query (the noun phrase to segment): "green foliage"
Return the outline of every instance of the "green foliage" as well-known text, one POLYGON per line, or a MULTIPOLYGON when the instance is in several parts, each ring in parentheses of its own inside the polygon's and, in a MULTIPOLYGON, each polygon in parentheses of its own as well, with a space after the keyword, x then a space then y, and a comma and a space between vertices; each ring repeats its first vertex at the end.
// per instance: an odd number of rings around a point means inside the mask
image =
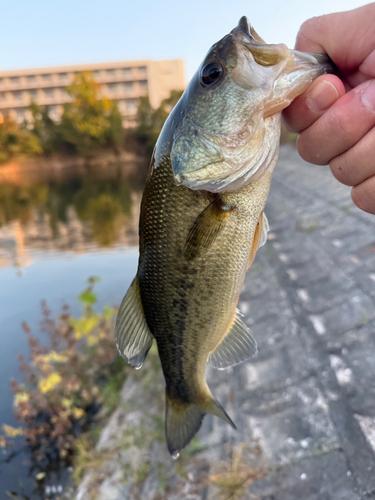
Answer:
POLYGON ((92 179, 76 180, 63 184, 54 183, 37 184, 33 186, 17 186, 10 184, 0 184, 0 226, 18 219, 23 223, 27 223, 31 218, 34 210, 43 215, 48 213, 51 228, 54 235, 58 235, 58 221, 66 223, 68 208, 73 205, 79 218, 91 228, 92 237, 100 246, 108 246, 117 240, 123 218, 131 215, 131 198, 129 186, 123 182, 113 181, 96 181, 92 179))
POLYGON ((86 305, 93 305, 96 301, 97 300, 96 295, 95 293, 88 289, 87 290, 81 293, 78 298, 82 302, 86 305))
MULTIPOLYGON (((0 163, 8 161, 12 156, 19 155, 31 156, 41 154, 48 156, 55 154, 69 154, 90 157, 96 155, 99 151, 107 149, 119 153, 124 144, 124 132, 121 115, 116 102, 102 97, 98 85, 90 72, 84 72, 76 75, 72 84, 66 88, 70 100, 63 105, 63 112, 59 123, 50 118, 48 106, 41 106, 33 101, 28 108, 32 119, 20 126, 9 117, 5 117, 0 126, 0 163)), ((150 156, 164 123, 173 107, 182 95, 182 91, 173 90, 167 99, 163 100, 156 110, 151 107, 148 96, 139 98, 137 117, 138 125, 135 132, 127 132, 127 142, 138 144, 141 150, 137 152, 150 156)), ((117 210, 113 207, 108 210, 117 210)))
POLYGON ((33 451, 33 460, 42 461, 49 452, 52 443, 58 450, 61 458, 67 459, 72 456, 76 449, 78 431, 84 430, 92 420, 92 408, 108 403, 112 410, 125 378, 124 364, 119 362, 113 335, 114 321, 117 310, 108 307, 102 312, 93 311, 92 305, 97 301, 93 288, 99 278, 94 277, 89 280, 88 287, 79 297, 84 307, 83 315, 78 318, 71 317, 66 305, 57 320, 53 319, 46 305, 42 307, 43 316, 42 329, 49 337, 49 346, 45 347, 32 335, 28 326, 24 323, 24 329, 28 339, 31 361, 27 362, 21 354, 19 358, 24 378, 22 384, 12 380, 11 386, 14 396, 15 416, 23 425, 18 429, 5 424, 2 426, 4 435, 0 437, 0 447, 9 446, 14 438, 21 435, 25 436, 33 451))
POLYGON ((138 125, 136 130, 136 134, 138 138, 143 144, 148 155, 151 156, 154 146, 164 124, 169 114, 180 98, 183 92, 178 90, 173 90, 168 98, 162 101, 160 105, 156 110, 152 108, 148 97, 142 97, 139 99, 137 115, 137 121, 138 125))
POLYGON ((40 142, 36 136, 27 130, 20 128, 17 123, 8 116, 5 116, 0 124, 0 163, 8 161, 14 156, 18 155, 32 156, 42 154, 42 147, 40 142))
POLYGON ((90 72, 76 74, 74 81, 66 90, 70 98, 70 102, 64 104, 60 123, 55 122, 50 118, 48 107, 42 107, 33 102, 29 107, 32 117, 30 125, 32 133, 37 137, 46 155, 50 155, 54 153, 64 153, 88 156, 96 154, 98 150, 107 148, 119 152, 123 139, 123 133, 122 118, 116 102, 101 97, 98 85, 93 78, 90 72))
POLYGON ((115 184, 107 182, 95 183, 85 182, 83 188, 73 197, 73 203, 78 215, 82 220, 91 224, 92 234, 93 239, 102 246, 108 246, 116 240, 118 231, 117 222, 124 216, 130 215, 131 211, 131 198, 128 186, 121 184, 115 184))
POLYGON ((49 186, 39 184, 32 187, 22 187, 11 184, 0 184, 0 226, 18 219, 23 223, 27 223, 30 219, 33 209, 43 211, 47 203, 49 195, 49 186))
POLYGON ((32 101, 28 108, 32 117, 30 125, 30 130, 38 139, 44 154, 48 156, 57 151, 61 150, 61 146, 63 142, 60 132, 59 125, 52 120, 49 115, 49 108, 46 106, 40 106, 36 103, 32 101))
POLYGON ((61 137, 72 149, 77 154, 91 156, 99 147, 111 147, 118 151, 123 137, 122 119, 116 103, 108 99, 101 98, 99 94, 99 87, 89 72, 85 72, 76 75, 74 82, 66 89, 71 98, 71 102, 65 104, 60 126, 61 137))

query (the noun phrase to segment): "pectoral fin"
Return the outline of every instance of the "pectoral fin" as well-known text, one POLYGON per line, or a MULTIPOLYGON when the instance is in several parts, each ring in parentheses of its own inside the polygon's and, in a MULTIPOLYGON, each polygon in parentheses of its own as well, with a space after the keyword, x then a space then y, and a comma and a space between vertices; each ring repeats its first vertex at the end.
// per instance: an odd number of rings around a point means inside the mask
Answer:
POLYGON ((196 219, 189 232, 184 250, 184 255, 187 260, 191 260, 200 255, 202 255, 209 250, 209 249, 224 227, 227 220, 234 207, 229 207, 222 205, 220 196, 216 196, 210 204, 196 219))
POLYGON ((232 324, 228 332, 214 351, 210 353, 208 361, 212 366, 218 369, 224 369, 239 364, 253 356, 257 353, 257 345, 248 328, 241 319, 237 310, 232 324))
POLYGON ((138 279, 136 276, 123 300, 118 312, 115 330, 117 348, 121 356, 136 369, 142 368, 141 367, 153 342, 153 336, 147 324, 142 303, 138 279))
POLYGON ((247 266, 247 269, 249 269, 253 263, 257 252, 259 248, 265 244, 267 239, 267 234, 269 230, 269 224, 266 215, 262 212, 259 219, 255 232, 252 246, 247 266))

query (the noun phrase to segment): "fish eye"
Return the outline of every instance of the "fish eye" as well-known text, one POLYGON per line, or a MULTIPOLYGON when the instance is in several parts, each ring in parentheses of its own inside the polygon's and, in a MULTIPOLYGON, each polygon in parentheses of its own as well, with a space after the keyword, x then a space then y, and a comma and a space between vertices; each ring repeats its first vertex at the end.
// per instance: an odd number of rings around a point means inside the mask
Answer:
POLYGON ((223 74, 224 73, 223 68, 221 64, 217 62, 213 62, 215 63, 210 63, 205 66, 204 67, 201 72, 201 78, 202 82, 206 85, 210 85, 215 82, 219 80, 219 79, 223 74))

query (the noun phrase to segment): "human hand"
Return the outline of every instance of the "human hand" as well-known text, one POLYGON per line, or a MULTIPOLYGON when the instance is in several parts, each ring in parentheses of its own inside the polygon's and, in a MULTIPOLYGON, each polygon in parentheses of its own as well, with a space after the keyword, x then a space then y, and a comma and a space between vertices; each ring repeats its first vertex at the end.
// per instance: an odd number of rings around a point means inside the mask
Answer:
POLYGON ((339 69, 339 75, 324 75, 315 80, 309 88, 292 102, 283 112, 284 120, 289 130, 300 133, 297 142, 297 149, 302 158, 311 163, 322 165, 329 164, 334 176, 345 185, 354 186, 351 193, 354 203, 364 211, 375 214, 375 2, 352 11, 332 14, 307 20, 301 27, 297 37, 296 49, 301 51, 323 53, 327 53, 339 69))

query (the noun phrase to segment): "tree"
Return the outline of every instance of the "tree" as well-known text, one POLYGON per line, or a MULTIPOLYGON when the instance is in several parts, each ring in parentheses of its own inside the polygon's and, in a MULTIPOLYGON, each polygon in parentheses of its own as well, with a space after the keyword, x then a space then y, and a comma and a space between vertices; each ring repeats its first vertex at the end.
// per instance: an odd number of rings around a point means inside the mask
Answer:
POLYGON ((38 137, 44 154, 48 156, 57 151, 64 149, 64 142, 61 136, 59 125, 50 118, 48 106, 39 106, 36 102, 32 101, 28 108, 32 117, 29 127, 30 131, 38 137))
POLYGON ((21 129, 17 123, 9 116, 4 116, 0 123, 0 163, 8 161, 12 157, 16 155, 25 155, 29 156, 41 154, 42 152, 42 148, 39 139, 33 134, 27 130, 21 129))
POLYGON ((59 128, 62 140, 71 146, 75 153, 83 155, 90 155, 96 150, 101 147, 113 147, 117 151, 120 147, 123 136, 122 119, 116 103, 108 99, 99 97, 99 87, 89 72, 85 72, 76 75, 73 83, 66 89, 71 98, 71 102, 65 104, 59 128))
POLYGON ((153 150, 164 123, 169 114, 180 98, 183 92, 179 90, 172 90, 169 97, 161 102, 160 106, 155 110, 151 105, 148 97, 141 97, 138 102, 136 135, 143 144, 148 155, 151 156, 153 150))

